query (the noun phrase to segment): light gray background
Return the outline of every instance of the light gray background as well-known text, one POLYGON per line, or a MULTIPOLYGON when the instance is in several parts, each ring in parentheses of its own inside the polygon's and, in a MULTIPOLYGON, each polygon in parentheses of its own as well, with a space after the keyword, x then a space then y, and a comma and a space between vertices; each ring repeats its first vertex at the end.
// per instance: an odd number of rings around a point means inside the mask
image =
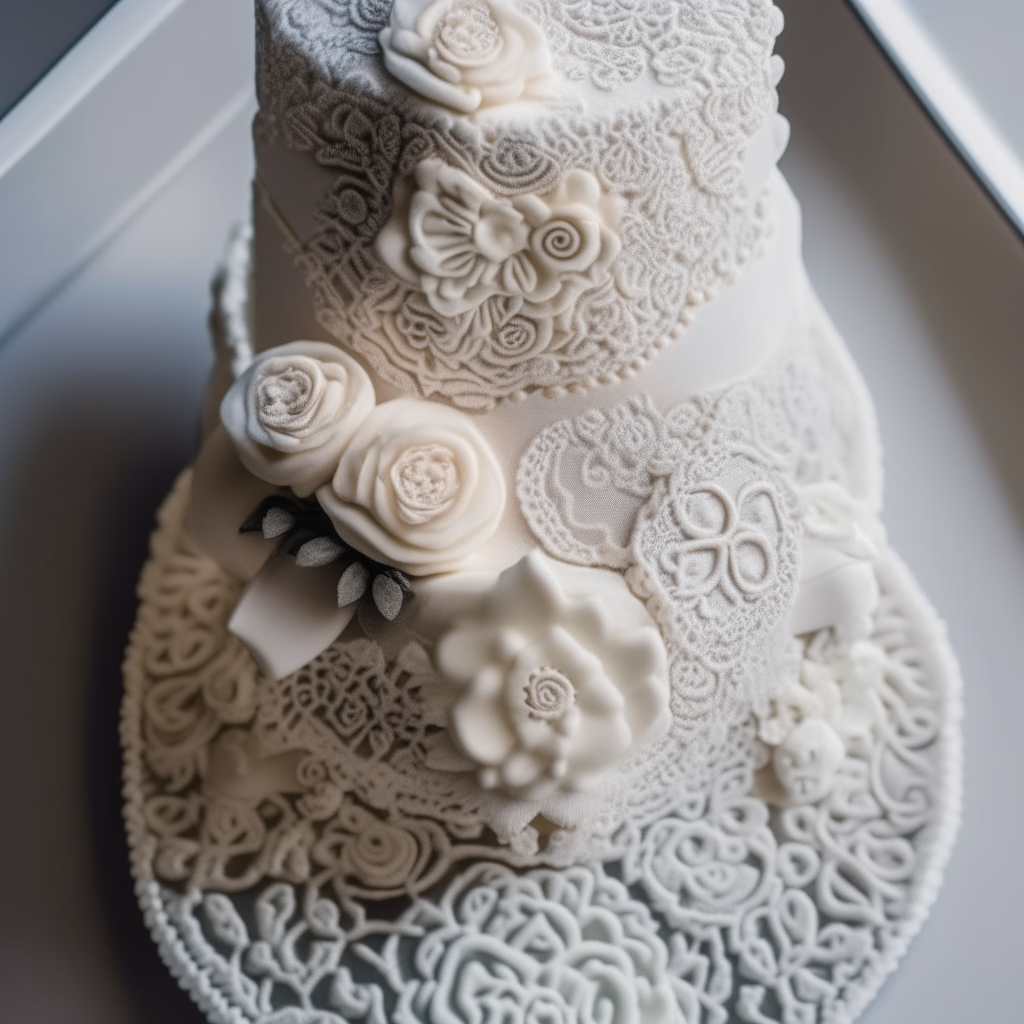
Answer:
POLYGON ((1024 39, 1024 4, 1017 0, 901 0, 918 21, 1024 163, 1024 60, 1020 54, 1024 39))
MULTIPOLYGON (((31 1024, 198 1024, 200 1016, 174 987, 145 935, 131 891, 121 830, 116 725, 120 655, 134 609, 133 589, 155 507, 190 456, 209 355, 205 328, 209 281, 231 224, 244 214, 250 168, 248 126, 239 120, 189 167, 61 293, 0 350, 0 642, 5 700, 0 718, 0 777, 4 782, 0 876, 0 1020, 31 1024)), ((906 959, 862 1020, 869 1024, 1000 1024, 1020 1018, 1019 973, 1024 886, 1021 861, 1020 733, 1024 717, 1020 637, 1024 623, 1024 469, 1019 446, 1024 437, 1022 296, 1024 292, 1024 250, 919 111, 840 0, 784 0, 789 25, 778 46, 789 64, 781 99, 795 131, 783 167, 803 203, 808 269, 867 378, 877 403, 887 450, 887 518, 891 537, 948 621, 967 684, 965 820, 938 904, 906 959)))

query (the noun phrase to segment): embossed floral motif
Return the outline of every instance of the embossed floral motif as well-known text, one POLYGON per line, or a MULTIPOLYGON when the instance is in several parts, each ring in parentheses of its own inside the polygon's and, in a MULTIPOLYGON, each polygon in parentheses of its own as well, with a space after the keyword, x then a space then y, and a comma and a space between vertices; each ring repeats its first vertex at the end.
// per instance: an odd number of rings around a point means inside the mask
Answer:
POLYGON ((325 343, 301 341, 266 350, 235 380, 222 401, 221 417, 242 463, 253 474, 270 483, 290 487, 299 495, 305 497, 332 478, 343 450, 375 405, 375 392, 367 374, 356 361, 336 347, 325 343))
POLYGON ((672 509, 679 532, 679 540, 665 546, 661 554, 661 567, 672 584, 673 593, 685 607, 694 607, 704 618, 720 614, 720 603, 756 598, 775 581, 777 556, 774 535, 782 518, 779 500, 773 487, 765 482, 757 481, 742 485, 735 498, 717 483, 705 482, 690 489, 680 490, 673 496, 672 509))
POLYGON ((367 417, 342 456, 332 482, 317 491, 317 497, 342 539, 359 551, 413 576, 453 570, 492 536, 504 509, 505 486, 499 465, 482 434, 466 415, 436 404, 410 399, 398 399, 378 405, 367 417))
POLYGON ((602 194, 596 178, 578 169, 567 174, 556 191, 544 197, 528 194, 509 199, 496 198, 468 174, 433 158, 420 162, 415 169, 415 190, 410 193, 409 183, 400 182, 393 215, 377 239, 378 252, 398 276, 421 289, 434 311, 449 319, 475 310, 493 295, 519 298, 535 316, 554 316, 570 308, 581 293, 600 286, 609 278, 611 262, 619 251, 619 241, 608 222, 614 219, 614 206, 602 194))
POLYGON ((586 487, 596 489, 611 487, 643 499, 651 495, 656 480, 669 475, 683 460, 685 449, 680 425, 661 415, 648 395, 640 395, 606 412, 595 409, 583 414, 575 423, 576 431, 587 446, 582 465, 582 478, 586 487))
POLYGON ((673 741, 693 751, 730 721, 739 723, 776 688, 775 661, 788 639, 788 619, 797 587, 799 567, 799 523, 786 476, 779 470, 784 453, 767 448, 743 421, 746 415, 777 430, 780 447, 786 445, 791 426, 777 422, 778 406, 749 408, 753 397, 739 386, 728 401, 708 393, 662 413, 648 396, 640 395, 607 411, 593 410, 551 425, 539 434, 520 462, 516 486, 523 513, 544 548, 554 557, 580 564, 624 570, 633 592, 645 598, 667 641, 673 699, 673 741))
POLYGON ((520 133, 502 124, 491 149, 482 155, 480 168, 489 181, 501 191, 516 194, 531 192, 543 194, 555 187, 559 171, 557 160, 531 134, 524 132, 520 133))
MULTIPOLYGON (((769 747, 774 780, 782 790, 778 793, 766 792, 766 798, 795 805, 819 802, 831 792, 846 755, 869 756, 877 730, 886 717, 881 695, 886 685, 886 674, 895 668, 876 642, 861 640, 840 645, 838 650, 819 650, 828 630, 814 635, 801 656, 798 669, 786 679, 780 692, 771 702, 767 713, 758 714, 758 737, 769 747)), ((803 644, 795 641, 798 655, 803 644)), ((836 644, 834 632, 830 644, 836 644)))
POLYGON ((462 621, 441 638, 434 657, 442 674, 461 691, 448 716, 458 748, 477 766, 480 785, 521 799, 542 801, 549 793, 590 790, 629 752, 661 736, 669 725, 666 652, 659 633, 639 602, 613 573, 560 566, 536 551, 502 574, 475 617, 462 621))
POLYGON ((767 81, 773 39, 782 29, 782 15, 770 0, 707 0, 700 4, 683 0, 599 0, 522 0, 526 10, 543 23, 559 70, 572 80, 588 79, 599 89, 611 92, 639 79, 648 67, 660 85, 682 89, 713 76, 735 80, 745 76, 762 85, 767 81))
POLYGON ((389 25, 380 31, 379 40, 386 68, 393 76, 424 97, 466 115, 485 107, 537 97, 552 70, 544 36, 533 22, 503 0, 395 0, 389 25))
POLYGON ((695 1000, 690 985, 671 976, 668 952, 646 907, 632 899, 622 883, 580 868, 562 872, 536 871, 521 877, 497 865, 481 865, 466 872, 451 886, 439 908, 414 908, 409 918, 430 928, 417 944, 414 961, 420 977, 404 991, 400 1004, 399 1019, 452 1024, 477 1024, 481 1021, 516 1021, 525 1024, 685 1024, 695 1000))

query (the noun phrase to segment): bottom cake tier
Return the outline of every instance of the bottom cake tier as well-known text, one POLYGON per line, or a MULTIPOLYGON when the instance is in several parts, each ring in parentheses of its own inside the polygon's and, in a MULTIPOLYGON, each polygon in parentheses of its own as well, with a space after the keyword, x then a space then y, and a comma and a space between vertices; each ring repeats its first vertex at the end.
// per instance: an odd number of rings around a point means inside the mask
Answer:
POLYGON ((368 639, 341 639, 332 647, 335 671, 330 687, 296 688, 297 699, 282 704, 280 684, 261 678, 247 652, 226 628, 241 586, 190 541, 185 525, 191 474, 184 473, 163 507, 140 585, 140 608, 126 658, 122 728, 127 826, 139 901, 166 964, 213 1021, 256 1024, 436 1023, 609 1024, 846 1022, 863 1010, 918 930, 935 896, 957 825, 960 795, 960 681, 941 623, 894 552, 886 549, 874 564, 881 594, 870 639, 858 642, 857 700, 828 704, 838 661, 828 629, 805 639, 801 690, 737 731, 708 784, 675 800, 666 814, 639 827, 624 827, 592 857, 565 866, 517 867, 515 852, 434 821, 367 805, 323 751, 269 748, 263 741, 269 718, 286 712, 359 739, 369 763, 395 739, 388 733, 410 717, 394 710, 430 663, 388 661, 368 639), (810 702, 823 714, 841 715, 855 739, 833 765, 815 764, 829 752, 809 737, 782 749, 810 702), (781 793, 778 778, 803 779, 781 793))

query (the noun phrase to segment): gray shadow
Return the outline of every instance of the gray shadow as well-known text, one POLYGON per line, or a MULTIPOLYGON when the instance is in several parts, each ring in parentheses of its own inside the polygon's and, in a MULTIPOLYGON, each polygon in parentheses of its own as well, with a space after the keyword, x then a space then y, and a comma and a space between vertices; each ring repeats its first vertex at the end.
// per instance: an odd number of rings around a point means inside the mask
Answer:
MULTIPOLYGON (((121 755, 118 732, 123 652, 136 608, 135 588, 156 509, 193 450, 194 439, 156 412, 118 404, 118 394, 83 393, 65 385, 39 423, 28 426, 2 490, 4 528, 0 550, 0 650, 4 650, 5 706, 0 757, 4 778, 15 780, 7 789, 5 817, 21 826, 0 845, 0 869, 4 892, 3 942, 12 942, 21 929, 65 934, 64 953, 80 963, 38 964, 39 978, 18 978, 20 992, 55 983, 66 970, 89 971, 93 953, 81 944, 94 941, 110 950, 134 1020, 148 1024, 202 1024, 204 1018, 161 962, 134 895, 122 814, 121 755)), ((23 1019, 42 1020, 28 1005, 23 1019)), ((114 997, 97 992, 99 1005, 114 997)))

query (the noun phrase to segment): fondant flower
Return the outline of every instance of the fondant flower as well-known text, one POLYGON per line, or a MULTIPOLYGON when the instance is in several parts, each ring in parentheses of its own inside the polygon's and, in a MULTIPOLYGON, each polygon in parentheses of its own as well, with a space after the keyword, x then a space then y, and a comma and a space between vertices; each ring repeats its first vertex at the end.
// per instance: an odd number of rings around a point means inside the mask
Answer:
POLYGON ((486 440, 466 415, 435 403, 403 398, 378 405, 362 424, 340 460, 332 482, 318 490, 317 497, 342 539, 360 552, 414 576, 453 570, 492 536, 505 505, 505 487, 500 468, 486 440))
POLYGON ((556 191, 543 197, 530 194, 507 199, 497 198, 467 174, 431 157, 417 164, 414 183, 399 183, 391 219, 378 236, 377 247, 382 259, 398 276, 419 287, 435 311, 446 317, 455 317, 475 309, 493 295, 514 297, 526 303, 523 314, 550 317, 570 309, 579 295, 604 283, 610 276, 610 264, 619 251, 619 240, 609 224, 616 219, 615 204, 602 194, 596 178, 583 170, 570 171, 556 191))
POLYGON ((428 99, 465 114, 485 107, 533 97, 551 72, 550 56, 542 33, 532 21, 501 0, 395 0, 389 25, 380 31, 379 40, 387 70, 408 87, 428 99))
POLYGON ((845 745, 833 727, 821 718, 807 718, 794 728, 774 751, 772 761, 776 776, 787 795, 788 801, 795 804, 812 803, 822 799, 831 790, 836 773, 845 756, 845 745))
POLYGON ((483 863, 458 878, 437 908, 414 906, 411 916, 420 935, 413 958, 418 978, 402 992, 396 1018, 462 1024, 515 1021, 521 1024, 679 1024, 692 1019, 688 1008, 699 1005, 690 984, 672 977, 666 948, 646 906, 632 899, 622 883, 578 867, 559 872, 540 870, 521 876, 502 866, 483 863))
POLYGON ((556 791, 575 792, 590 789, 630 750, 663 734, 669 723, 666 652, 659 630, 619 576, 608 571, 562 565, 536 551, 502 573, 475 617, 460 622, 440 639, 435 656, 440 673, 461 691, 448 713, 452 737, 459 751, 477 765, 480 784, 521 800, 539 800, 556 791))
POLYGON ((221 404, 221 417, 243 465, 254 475, 272 484, 290 487, 303 498, 332 478, 342 452, 375 404, 375 392, 367 374, 358 363, 335 346, 318 342, 300 341, 270 349, 258 355, 230 387, 221 404))

